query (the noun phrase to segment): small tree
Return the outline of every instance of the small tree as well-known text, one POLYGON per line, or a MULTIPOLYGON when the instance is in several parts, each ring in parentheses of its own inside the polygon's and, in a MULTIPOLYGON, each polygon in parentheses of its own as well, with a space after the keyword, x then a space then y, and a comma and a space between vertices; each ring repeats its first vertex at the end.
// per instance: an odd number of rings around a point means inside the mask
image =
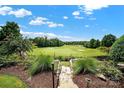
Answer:
POLYGON ((110 50, 110 57, 113 61, 117 63, 117 62, 122 61, 124 61, 124 35, 118 39, 112 46, 110 50))
POLYGON ((112 45, 116 40, 116 36, 115 36, 111 34, 107 34, 109 35, 105 35, 102 40, 101 43, 101 45, 107 47, 111 47, 112 45))

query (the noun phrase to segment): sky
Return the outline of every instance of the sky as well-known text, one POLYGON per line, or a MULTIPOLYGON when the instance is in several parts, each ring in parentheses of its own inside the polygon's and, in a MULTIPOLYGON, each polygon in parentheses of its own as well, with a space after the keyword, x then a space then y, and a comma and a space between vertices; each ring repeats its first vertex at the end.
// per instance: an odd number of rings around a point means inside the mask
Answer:
POLYGON ((75 5, 16 5, 11 5, 7 6, 3 5, 1 6, 0 7, 0 24, 1 26, 6 24, 7 21, 13 21, 17 23, 20 27, 20 31, 23 36, 32 37, 30 38, 46 36, 49 38, 56 38, 56 37, 64 41, 78 41, 78 40, 82 41, 89 40, 92 38, 99 39, 101 40, 105 34, 112 34, 118 37, 122 36, 124 33, 124 6, 114 5, 91 6, 81 5, 83 6, 75 5))

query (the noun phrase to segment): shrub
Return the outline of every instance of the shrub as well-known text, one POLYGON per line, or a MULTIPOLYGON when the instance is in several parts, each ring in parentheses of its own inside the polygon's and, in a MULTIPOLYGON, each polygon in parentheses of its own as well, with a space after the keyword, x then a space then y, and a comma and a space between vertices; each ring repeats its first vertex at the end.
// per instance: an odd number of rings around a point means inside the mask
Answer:
POLYGON ((99 63, 96 59, 92 58, 82 58, 80 59, 76 62, 73 64, 73 69, 75 74, 79 74, 83 72, 83 73, 87 72, 92 73, 96 73, 97 71, 97 67, 99 63))
POLYGON ((99 47, 98 49, 103 52, 109 53, 110 49, 111 48, 105 47, 99 47))
POLYGON ((76 57, 70 56, 58 56, 54 58, 57 59, 61 61, 69 61, 70 59, 74 59, 76 57))
POLYGON ((51 70, 51 64, 53 60, 54 59, 49 56, 45 55, 41 55, 39 56, 35 59, 34 58, 34 62, 32 62, 31 67, 29 69, 31 75, 34 75, 42 71, 47 71, 51 70))
POLYGON ((4 67, 16 65, 17 64, 21 61, 17 55, 13 54, 12 55, 6 56, 4 56, 0 55, 0 67, 4 67))
POLYGON ((101 73, 107 77, 112 80, 120 80, 122 77, 122 72, 116 68, 113 64, 109 63, 110 64, 102 64, 100 67, 100 73, 101 73))
POLYGON ((118 39, 112 46, 110 50, 110 58, 115 62, 124 61, 124 35, 118 39))

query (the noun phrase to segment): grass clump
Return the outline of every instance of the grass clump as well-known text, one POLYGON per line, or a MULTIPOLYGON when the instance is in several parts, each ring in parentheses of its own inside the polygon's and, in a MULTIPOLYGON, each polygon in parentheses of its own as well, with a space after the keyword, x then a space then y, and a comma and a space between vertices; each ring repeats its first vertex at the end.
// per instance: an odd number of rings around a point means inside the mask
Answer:
POLYGON ((73 65, 74 74, 79 74, 83 72, 84 73, 96 73, 97 72, 97 68, 99 64, 99 63, 96 59, 92 58, 83 58, 79 59, 76 63, 75 61, 73 65))
POLYGON ((29 69, 30 74, 33 75, 37 74, 38 73, 43 71, 47 71, 51 70, 51 63, 53 62, 53 58, 49 56, 41 54, 42 55, 40 55, 36 58, 35 58, 31 64, 31 67, 29 69))

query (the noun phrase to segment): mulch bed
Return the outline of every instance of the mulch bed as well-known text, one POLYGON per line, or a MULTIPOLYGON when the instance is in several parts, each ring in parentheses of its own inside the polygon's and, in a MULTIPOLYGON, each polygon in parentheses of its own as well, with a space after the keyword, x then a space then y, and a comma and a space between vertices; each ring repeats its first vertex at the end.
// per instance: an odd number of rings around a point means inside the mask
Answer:
MULTIPOLYGON (((27 83, 29 87, 34 88, 52 88, 52 72, 51 71, 47 72, 43 72, 36 75, 31 78, 31 80, 29 80, 29 76, 27 70, 24 69, 24 66, 20 65, 15 65, 17 66, 12 66, 8 67, 4 68, 6 67, 0 69, 0 74, 9 74, 17 76, 22 80, 27 83)), ((57 79, 55 75, 55 87, 57 84, 57 79)))
POLYGON ((90 74, 84 74, 86 75, 80 74, 79 75, 75 75, 73 78, 74 83, 77 84, 78 87, 81 88, 87 88, 87 84, 86 79, 87 78, 91 80, 91 83, 89 84, 89 88, 123 88, 124 86, 124 81, 123 83, 124 80, 120 82, 110 81, 112 80, 106 81, 102 80, 94 75, 90 74))

